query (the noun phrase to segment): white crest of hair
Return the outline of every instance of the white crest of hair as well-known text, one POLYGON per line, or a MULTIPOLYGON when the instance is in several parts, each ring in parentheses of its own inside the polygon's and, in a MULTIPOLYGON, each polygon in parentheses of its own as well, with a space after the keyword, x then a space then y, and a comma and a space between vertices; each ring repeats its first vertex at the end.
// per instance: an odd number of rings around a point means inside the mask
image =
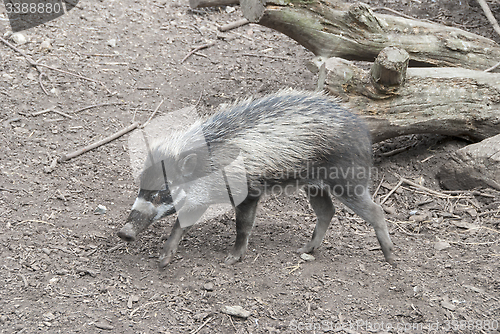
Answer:
POLYGON ((154 205, 150 202, 145 200, 145 199, 138 197, 137 197, 132 207, 132 210, 138 211, 144 214, 149 216, 154 214, 155 212, 156 214, 156 209, 154 205))
POLYGON ((323 92, 311 92, 289 89, 285 89, 258 99, 248 98, 226 107, 203 121, 197 121, 184 133, 177 132, 157 141, 152 147, 152 157, 156 163, 165 158, 178 158, 180 154, 198 145, 203 145, 200 140, 209 140, 211 149, 223 160, 228 147, 237 147, 241 152, 248 175, 262 175, 262 173, 272 173, 300 168, 304 161, 312 161, 328 154, 334 146, 344 145, 336 140, 341 132, 345 118, 354 117, 338 105, 338 100, 328 97, 323 92))

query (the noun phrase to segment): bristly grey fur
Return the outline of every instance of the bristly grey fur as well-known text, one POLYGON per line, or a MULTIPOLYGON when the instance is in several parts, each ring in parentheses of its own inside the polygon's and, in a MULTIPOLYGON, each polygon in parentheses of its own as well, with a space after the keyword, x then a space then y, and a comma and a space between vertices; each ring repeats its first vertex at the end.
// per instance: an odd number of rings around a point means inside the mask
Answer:
POLYGON ((185 133, 176 133, 152 145, 152 157, 157 162, 166 158, 177 158, 183 153, 195 147, 206 145, 198 139, 203 137, 219 155, 224 153, 224 148, 229 144, 240 149, 244 159, 246 170, 249 175, 260 175, 264 173, 301 168, 306 160, 313 162, 329 157, 343 155, 362 154, 371 143, 365 140, 367 131, 363 124, 355 116, 339 106, 337 102, 319 91, 314 93, 288 89, 255 100, 250 98, 227 107, 205 120, 196 122, 185 133), (349 152, 341 149, 345 147, 357 147, 359 152, 349 152), (347 140, 362 141, 361 147, 343 141, 347 140), (345 129, 346 119, 350 129, 345 129), (353 121, 357 128, 352 128, 353 121), (197 142, 192 142, 195 137, 197 142))
MULTIPOLYGON (((350 156, 365 155, 371 144, 366 135, 367 131, 363 124, 355 116, 339 106, 337 101, 320 92, 309 92, 287 89, 259 99, 248 99, 230 105, 203 121, 198 121, 183 133, 175 133, 152 144, 152 156, 155 162, 166 159, 175 161, 184 153, 195 147, 201 147, 208 143, 212 151, 221 161, 232 160, 224 155, 233 153, 235 147, 239 150, 244 160, 247 175, 256 177, 265 174, 271 174, 281 171, 299 170, 304 167, 305 162, 319 162, 337 158, 348 163, 350 156), (357 151, 352 151, 353 146, 357 151)), ((372 159, 364 156, 363 160, 372 159)))

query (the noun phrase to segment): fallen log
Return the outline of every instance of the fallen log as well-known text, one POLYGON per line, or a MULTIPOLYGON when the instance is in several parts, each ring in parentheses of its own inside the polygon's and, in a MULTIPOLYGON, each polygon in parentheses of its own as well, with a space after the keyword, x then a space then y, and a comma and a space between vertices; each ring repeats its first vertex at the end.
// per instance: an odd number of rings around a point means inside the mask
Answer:
POLYGON ((437 174, 437 177, 442 188, 452 190, 468 190, 480 187, 491 187, 500 191, 500 135, 492 137, 478 143, 469 145, 458 150, 450 154, 450 158, 446 161, 437 174))
POLYGON ((405 51, 392 48, 383 49, 370 71, 366 71, 343 59, 317 57, 309 64, 309 68, 316 71, 324 67, 323 77, 325 89, 333 95, 338 96, 349 110, 364 115, 369 125, 373 140, 377 142, 402 135, 422 133, 432 133, 463 137, 476 141, 482 140, 500 133, 500 74, 457 68, 407 68, 408 57, 405 51))
POLYGON ((239 0, 189 0, 190 7, 194 9, 197 8, 207 7, 218 6, 224 6, 235 5, 239 4, 239 0))
POLYGON ((396 46, 409 52, 410 61, 444 67, 461 67, 470 69, 485 70, 497 64, 500 58, 500 46, 490 39, 455 28, 427 22, 419 20, 374 13, 367 4, 359 3, 353 4, 347 8, 345 4, 332 0, 296 0, 292 1, 276 0, 240 0, 241 8, 245 18, 252 22, 277 30, 295 40, 318 56, 328 57, 339 57, 351 60, 360 60, 373 61, 381 50, 388 46, 396 46))

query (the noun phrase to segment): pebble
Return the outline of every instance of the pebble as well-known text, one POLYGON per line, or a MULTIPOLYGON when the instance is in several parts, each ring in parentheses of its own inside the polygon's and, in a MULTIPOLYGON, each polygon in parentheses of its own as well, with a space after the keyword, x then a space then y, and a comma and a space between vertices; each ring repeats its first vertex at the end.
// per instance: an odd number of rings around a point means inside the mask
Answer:
POLYGON ((230 315, 240 317, 245 319, 248 318, 251 314, 251 312, 244 309, 240 306, 228 306, 224 305, 221 309, 221 312, 230 315))
POLYGON ((441 305, 442 307, 451 311, 454 311, 456 308, 456 306, 451 303, 450 302, 446 300, 442 300, 441 303, 441 305))
POLYGON ((408 219, 411 221, 417 222, 421 222, 425 221, 428 217, 428 215, 426 214, 417 214, 412 216, 408 219))
POLYGON ((133 306, 133 303, 139 301, 139 297, 136 295, 130 295, 127 303, 127 306, 130 310, 133 306))
POLYGON ((43 314, 43 317, 45 321, 52 321, 56 318, 54 314, 50 312, 48 312, 43 314))
POLYGON ((114 328, 114 326, 108 324, 102 321, 97 321, 99 322, 94 323, 95 327, 100 328, 98 329, 109 330, 113 330, 114 328))
POLYGON ((115 39, 111 39, 107 41, 107 44, 108 46, 113 48, 116 47, 117 43, 117 40, 115 39))
POLYGON ((395 207, 391 206, 392 207, 388 207, 384 206, 383 208, 386 213, 391 215, 395 213, 396 211, 395 207))
POLYGON ((47 248, 43 248, 41 249, 42 251, 43 252, 48 255, 50 255, 51 251, 51 250, 47 248))
POLYGON ((303 253, 299 256, 305 261, 314 261, 315 259, 316 258, 312 255, 305 253, 303 253))
POLYGON ((49 40, 44 40, 40 45, 39 49, 41 50, 39 51, 47 52, 52 49, 51 41, 49 40))
POLYGON ((214 284, 211 282, 207 282, 209 283, 204 284, 203 289, 207 291, 213 291, 214 289, 214 284))
POLYGON ((446 249, 452 246, 447 242, 443 241, 439 241, 434 244, 434 248, 439 251, 446 249))
POLYGON ((19 45, 23 45, 23 44, 27 43, 27 39, 23 33, 17 32, 18 33, 14 33, 10 36, 10 40, 12 40, 15 44, 19 45))
POLYGON ((94 210, 94 214, 96 214, 101 215, 106 213, 107 211, 107 210, 106 206, 102 205, 98 205, 96 209, 94 210))

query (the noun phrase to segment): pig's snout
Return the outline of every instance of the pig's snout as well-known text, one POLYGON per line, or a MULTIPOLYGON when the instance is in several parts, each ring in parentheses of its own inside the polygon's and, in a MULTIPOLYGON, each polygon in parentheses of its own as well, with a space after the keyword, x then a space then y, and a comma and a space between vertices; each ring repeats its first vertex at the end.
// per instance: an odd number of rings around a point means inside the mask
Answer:
POLYGON ((122 227, 122 228, 117 234, 121 239, 125 241, 130 242, 135 240, 137 236, 137 234, 134 227, 132 223, 127 223, 127 224, 122 227))

